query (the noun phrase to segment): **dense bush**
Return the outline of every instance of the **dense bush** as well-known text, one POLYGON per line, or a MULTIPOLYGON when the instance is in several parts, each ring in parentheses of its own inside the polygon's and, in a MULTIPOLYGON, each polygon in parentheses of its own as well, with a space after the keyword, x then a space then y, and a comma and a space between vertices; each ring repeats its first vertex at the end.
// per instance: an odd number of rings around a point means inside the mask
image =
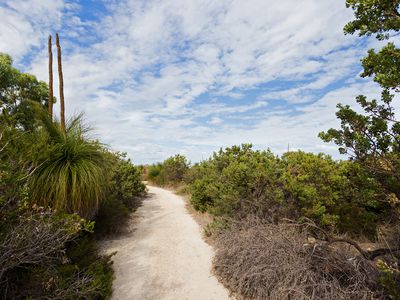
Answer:
POLYGON ((241 218, 250 214, 275 219, 289 218, 300 220, 305 217, 313 219, 320 225, 345 232, 357 234, 364 234, 370 237, 375 237, 377 220, 386 212, 387 206, 380 199, 382 193, 377 182, 353 162, 337 162, 327 155, 306 153, 300 151, 286 153, 280 158, 275 156, 269 151, 254 151, 250 145, 241 145, 221 150, 208 160, 193 166, 187 173, 185 177, 189 185, 191 193, 191 202, 196 210, 207 211, 217 216, 241 218))
POLYGON ((147 179, 156 184, 161 185, 175 185, 181 183, 183 180, 185 175, 189 168, 189 164, 185 156, 178 154, 174 156, 167 159, 162 163, 155 164, 148 167, 148 177, 147 179))
POLYGON ((126 158, 126 154, 122 153, 113 153, 109 152, 108 157, 111 162, 109 172, 111 178, 107 192, 106 192, 104 201, 100 204, 100 208, 96 217, 96 234, 101 235, 117 233, 123 229, 130 214, 140 203, 141 197, 145 195, 146 189, 145 185, 141 182, 141 173, 138 167, 134 166, 130 160, 126 158))
POLYGON ((162 167, 162 164, 160 163, 156 163, 158 164, 155 164, 148 166, 147 177, 147 179, 153 182, 156 182, 158 179, 159 178, 162 167))
POLYGON ((317 155, 301 152, 286 153, 282 158, 285 171, 283 177, 285 196, 285 203, 291 212, 288 217, 299 219, 303 217, 311 218, 323 226, 330 226, 344 232, 359 234, 364 234, 370 237, 375 237, 377 220, 388 209, 381 200, 382 193, 377 182, 372 178, 358 165, 349 161, 341 162, 334 161, 329 156, 321 154, 317 155))
POLYGON ((121 210, 127 214, 136 204, 135 198, 145 192, 138 169, 121 155, 111 153, 98 142, 88 139, 81 117, 72 119, 64 133, 58 123, 49 118, 46 110, 48 90, 45 83, 37 81, 34 76, 22 73, 12 67, 10 56, 0 55, 0 299, 107 299, 111 296, 113 274, 110 257, 100 255, 93 237, 94 222, 89 222, 81 217, 95 218, 100 204, 103 218, 96 216, 96 229, 105 228, 121 220, 121 210))
POLYGON ((280 165, 280 160, 269 151, 253 151, 250 144, 249 145, 234 146, 225 150, 221 150, 208 160, 201 163, 194 168, 190 178, 191 201, 195 208, 202 211, 206 210, 216 215, 223 215, 228 216, 237 215, 241 215, 249 213, 265 214, 274 210, 283 200, 283 194, 279 188, 282 169, 280 165))

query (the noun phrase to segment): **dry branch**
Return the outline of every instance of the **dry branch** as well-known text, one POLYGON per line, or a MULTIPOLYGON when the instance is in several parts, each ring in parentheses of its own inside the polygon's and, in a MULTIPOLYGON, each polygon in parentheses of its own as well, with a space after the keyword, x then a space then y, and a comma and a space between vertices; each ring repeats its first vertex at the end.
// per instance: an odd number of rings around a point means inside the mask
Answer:
MULTIPOLYGON (((303 226, 307 229, 311 228, 318 231, 318 232, 322 233, 323 237, 318 235, 314 235, 314 237, 320 240, 325 242, 329 245, 336 243, 345 243, 350 245, 356 249, 365 259, 373 261, 375 258, 389 254, 394 254, 400 251, 400 248, 381 248, 373 250, 364 250, 355 240, 345 237, 336 238, 320 227, 316 225, 313 221, 309 219, 305 219, 305 221, 298 226, 303 226)), ((296 224, 293 221, 287 220, 294 224, 296 224)))
POLYGON ((14 268, 29 265, 42 264, 47 262, 60 260, 64 255, 64 251, 65 243, 75 239, 80 228, 80 223, 72 219, 62 218, 55 218, 52 211, 41 211, 43 212, 29 213, 20 217, 17 224, 15 224, 10 232, 6 236, 2 238, 0 246, 0 282, 6 272, 14 268))
POLYGON ((220 279, 235 295, 239 299, 269 299, 273 300, 288 299, 294 300, 313 299, 375 299, 380 297, 381 291, 376 283, 379 272, 373 263, 361 256, 355 257, 353 252, 346 247, 332 247, 327 243, 308 243, 309 233, 304 227, 291 223, 273 224, 254 218, 237 223, 217 238, 217 250, 214 262, 214 271, 220 279))

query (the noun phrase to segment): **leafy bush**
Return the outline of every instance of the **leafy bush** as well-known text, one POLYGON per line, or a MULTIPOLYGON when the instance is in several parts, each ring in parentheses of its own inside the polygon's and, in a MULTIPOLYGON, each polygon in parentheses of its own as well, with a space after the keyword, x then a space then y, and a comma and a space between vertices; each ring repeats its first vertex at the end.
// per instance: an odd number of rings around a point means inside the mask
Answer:
POLYGON ((282 161, 285 167, 285 172, 283 176, 284 187, 286 195, 286 203, 294 208, 294 214, 297 214, 297 218, 303 216, 318 220, 322 225, 333 225, 337 224, 339 216, 334 214, 333 210, 343 196, 347 180, 340 168, 339 164, 335 162, 328 156, 322 154, 316 155, 310 153, 298 152, 289 152, 282 157, 282 161))
POLYGON ((207 210, 216 215, 224 215, 229 216, 246 214, 250 212, 261 214, 265 214, 275 209, 279 203, 283 200, 281 191, 278 189, 281 170, 278 158, 273 155, 270 151, 253 151, 250 144, 249 145, 235 146, 220 151, 207 161, 200 163, 195 169, 198 174, 191 174, 192 179, 191 188, 191 201, 195 208, 203 211, 207 210))
POLYGON ((330 156, 321 154, 317 155, 303 152, 290 152, 285 154, 280 158, 275 156, 269 151, 253 151, 251 145, 241 145, 221 150, 208 160, 193 166, 185 175, 185 180, 189 185, 189 189, 191 193, 191 202, 194 208, 203 212, 207 211, 217 216, 240 218, 253 214, 276 220, 283 218, 289 218, 299 220, 305 217, 313 219, 320 225, 341 231, 356 234, 364 234, 371 238, 375 236, 377 222, 381 216, 386 213, 387 207, 381 199, 383 193, 379 188, 379 184, 355 163, 334 161, 330 156))
POLYGON ((161 185, 175 185, 182 182, 184 179, 185 175, 189 168, 189 164, 185 156, 178 154, 174 156, 167 159, 162 163, 160 163, 149 166, 148 175, 148 179, 156 184, 161 185))
POLYGON ((182 181, 189 167, 189 164, 187 160, 183 155, 178 154, 174 156, 167 159, 163 162, 163 166, 160 175, 165 183, 178 183, 182 181))
POLYGON ((329 226, 344 232, 359 234, 364 234, 372 238, 376 233, 376 222, 380 214, 384 213, 385 207, 380 200, 381 194, 378 183, 354 163, 348 161, 344 162, 336 162, 329 156, 322 154, 317 155, 300 151, 287 153, 282 158, 285 170, 283 177, 285 196, 285 204, 292 213, 288 217, 299 219, 303 217, 311 218, 323 226, 329 226))
POLYGON ((154 164, 148 167, 148 179, 153 182, 156 182, 160 175, 161 170, 162 168, 162 164, 160 163, 156 164, 154 164))
POLYGON ((101 204, 96 219, 96 234, 100 236, 113 233, 117 233, 121 231, 129 217, 130 213, 140 204, 140 197, 144 195, 146 191, 146 187, 141 180, 141 173, 139 169, 133 165, 129 159, 126 159, 126 154, 107 152, 108 158, 111 162, 109 171, 111 179, 104 200, 101 204))

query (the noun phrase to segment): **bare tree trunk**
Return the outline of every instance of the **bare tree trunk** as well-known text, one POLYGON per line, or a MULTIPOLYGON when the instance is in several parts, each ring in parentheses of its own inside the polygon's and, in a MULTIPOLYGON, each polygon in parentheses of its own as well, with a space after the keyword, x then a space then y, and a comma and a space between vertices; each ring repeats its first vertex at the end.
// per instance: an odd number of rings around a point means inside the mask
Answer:
POLYGON ((49 35, 48 40, 48 45, 49 65, 49 90, 48 109, 50 118, 52 119, 53 113, 53 74, 52 65, 53 61, 52 52, 52 39, 51 35, 49 35))
POLYGON ((56 37, 57 54, 58 60, 58 65, 59 81, 60 101, 60 117, 61 129, 64 133, 66 132, 65 119, 65 110, 64 95, 63 78, 62 67, 61 54, 61 50, 58 33, 57 32, 56 37))

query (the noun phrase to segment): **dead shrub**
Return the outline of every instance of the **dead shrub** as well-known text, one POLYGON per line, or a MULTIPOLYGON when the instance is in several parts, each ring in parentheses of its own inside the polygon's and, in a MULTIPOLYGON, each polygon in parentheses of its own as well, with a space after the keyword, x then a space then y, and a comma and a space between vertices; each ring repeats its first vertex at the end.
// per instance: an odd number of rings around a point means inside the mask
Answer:
POLYGON ((7 233, 0 237, 0 280, 3 276, 9 270, 27 265, 40 265, 48 262, 61 261, 65 255, 65 244, 74 240, 78 237, 78 233, 85 227, 85 221, 76 215, 58 214, 49 209, 38 208, 34 207, 32 211, 28 211, 20 216, 15 224, 13 224, 7 233))
POLYGON ((376 299, 384 297, 376 283, 379 276, 379 271, 372 262, 367 260, 361 255, 355 255, 348 245, 341 244, 333 246, 328 243, 317 240, 310 236, 306 227, 302 227, 297 224, 286 223, 274 224, 252 218, 233 224, 230 229, 225 231, 218 236, 216 242, 217 251, 214 260, 214 271, 224 285, 232 291, 238 299, 264 299, 277 300, 288 299, 292 300, 309 299, 376 299))
POLYGON ((84 238, 84 232, 92 232, 92 223, 86 221, 77 215, 71 215, 35 206, 30 209, 12 218, 4 225, 0 234, 0 299, 55 299, 59 300, 70 299, 102 299, 111 294, 112 271, 109 257, 101 257, 97 255, 97 249, 84 238))

